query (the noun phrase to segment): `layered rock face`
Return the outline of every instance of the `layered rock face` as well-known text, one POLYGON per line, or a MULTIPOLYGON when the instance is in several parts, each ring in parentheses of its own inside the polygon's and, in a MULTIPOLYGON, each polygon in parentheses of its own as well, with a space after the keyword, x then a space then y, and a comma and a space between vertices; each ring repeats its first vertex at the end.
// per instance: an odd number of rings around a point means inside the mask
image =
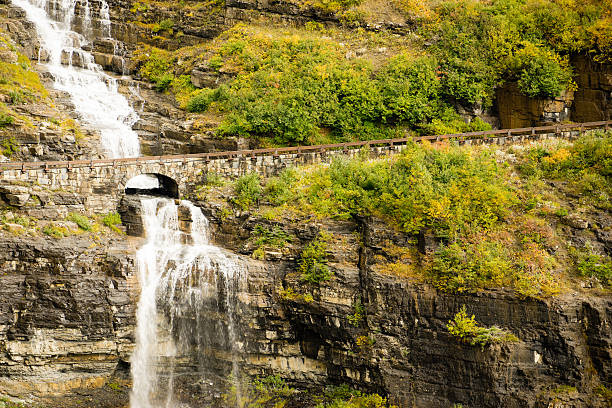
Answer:
POLYGON ((107 241, 95 243, 78 236, 58 240, 52 239, 12 237, 4 231, 0 240, 0 300, 0 394, 23 398, 46 395, 63 395, 70 389, 81 387, 99 387, 128 360, 133 344, 134 308, 133 294, 134 288, 132 255, 133 251, 126 242, 107 241))
MULTIPOLYGON (((512 292, 503 290, 461 295, 443 293, 415 278, 396 275, 385 266, 394 256, 394 248, 406 246, 408 238, 373 219, 329 225, 304 224, 290 229, 301 242, 313 240, 320 228, 332 233, 330 265, 335 275, 330 282, 305 288, 290 256, 267 252, 265 265, 252 261, 249 276, 249 291, 240 298, 245 300, 240 319, 244 349, 240 357, 243 368, 251 374, 278 374, 304 387, 334 383, 345 383, 385 394, 398 406, 439 407, 460 403, 466 406, 491 407, 545 407, 552 406, 593 407, 606 405, 592 391, 599 382, 609 387, 612 364, 612 301, 609 296, 597 296, 569 292, 552 300, 518 299, 512 292), (449 334, 446 325, 463 304, 483 325, 507 328, 519 338, 520 342, 481 348, 463 344, 449 334), (563 385, 577 388, 569 394, 556 394, 555 390, 563 385), (361 317, 355 314, 362 307, 361 317)), ((240 251, 240 233, 230 228, 226 221, 220 225, 216 237, 219 242, 233 242, 240 251)), ((243 230, 253 223, 252 219, 240 224, 243 230)))
POLYGON ((575 58, 574 65, 577 74, 576 81, 578 88, 575 94, 575 102, 572 113, 572 120, 580 122, 585 121, 610 120, 612 117, 612 66, 598 63, 591 60, 587 57, 581 57, 575 58))
MULTIPOLYGON (((274 222, 240 213, 227 215, 213 201, 197 203, 212 223, 212 240, 218 245, 239 254, 246 280, 234 297, 232 308, 227 306, 227 278, 218 277, 218 301, 194 305, 182 311, 171 332, 161 330, 160 372, 174 373, 177 398, 195 407, 225 406, 220 397, 233 366, 251 376, 278 374, 299 389, 319 390, 329 384, 347 383, 354 387, 386 395, 399 407, 436 407, 457 405, 486 407, 606 407, 606 401, 595 392, 602 385, 612 387, 612 300, 606 292, 569 290, 549 300, 520 299, 513 292, 501 289, 461 295, 444 293, 395 267, 403 248, 414 247, 413 239, 372 218, 340 222, 293 219, 274 222), (485 326, 498 326, 518 336, 519 342, 480 347, 467 345, 449 334, 446 325, 463 305, 485 326), (317 285, 304 283, 297 269, 300 249, 317 237, 321 230, 331 234, 327 253, 332 279, 317 285), (265 249, 260 261, 253 258, 252 232, 258 225, 281 228, 294 239, 282 250, 265 249), (187 346, 171 353, 167 347, 179 338, 187 346), (230 321, 235 332, 234 346, 227 343, 230 321)), ((100 387, 119 371, 127 372, 134 343, 135 306, 139 291, 133 257, 142 240, 135 238, 101 238, 74 236, 62 239, 24 238, 3 232, 0 241, 0 394, 46 401, 48 407, 59 407, 77 400, 71 389, 100 387), (49 395, 62 396, 50 403, 49 395)), ((140 208, 134 196, 124 204, 123 217, 129 225, 138 226, 140 208)), ((591 239, 587 229, 566 226, 568 239, 591 239)), ((160 316, 170 316, 174 304, 164 301, 159 304, 160 316)), ((423 236, 421 250, 431 250, 432 241, 423 236)), ((197 282, 196 275, 184 279, 186 289, 197 282)), ((179 221, 188 229, 188 214, 180 214, 179 221)), ((134 235, 142 235, 142 228, 127 228, 134 235)), ((101 407, 94 401, 81 406, 101 407)), ((594 238, 594 242, 605 246, 605 242, 594 238)), ((294 406, 315 406, 309 402, 294 406)), ((162 320, 159 327, 169 329, 162 320)))
POLYGON ((543 99, 531 98, 522 94, 515 83, 511 83, 497 90, 497 102, 498 112, 501 128, 516 128, 563 122, 569 120, 572 107, 574 103, 574 92, 568 91, 564 91, 558 98, 543 99))

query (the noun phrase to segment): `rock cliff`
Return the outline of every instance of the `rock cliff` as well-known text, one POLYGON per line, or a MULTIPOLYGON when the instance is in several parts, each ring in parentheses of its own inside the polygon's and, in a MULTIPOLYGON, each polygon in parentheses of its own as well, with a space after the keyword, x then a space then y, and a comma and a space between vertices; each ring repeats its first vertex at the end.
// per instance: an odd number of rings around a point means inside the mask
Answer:
MULTIPOLYGON (((233 361, 251 376, 280 375, 298 389, 317 391, 330 384, 344 384, 384 395, 400 407, 437 407, 457 405, 485 407, 605 407, 607 403, 598 392, 602 385, 611 388, 612 356, 612 300, 606 291, 571 289, 549 300, 518 298, 514 292, 502 289, 462 294, 446 294, 396 266, 407 259, 403 249, 414 247, 414 238, 400 233, 373 217, 340 222, 298 218, 273 221, 244 213, 226 214, 213 200, 197 203, 212 222, 214 243, 241 255, 248 273, 245 292, 239 293, 234 322, 240 347, 233 356, 223 345, 224 333, 213 330, 220 322, 229 322, 228 310, 203 310, 199 324, 213 340, 204 360, 195 344, 173 357, 162 357, 161 365, 180 373, 175 388, 181 399, 194 407, 223 406, 221 396, 233 361), (519 342, 478 347, 462 343, 448 333, 446 325, 463 305, 484 325, 502 327, 518 337, 519 342), (322 231, 331 234, 327 253, 332 280, 318 284, 304 284, 296 267, 300 250, 322 231), (256 257, 251 233, 259 226, 280 228, 293 239, 283 250, 268 249, 256 257)), ((43 401, 49 407, 70 406, 80 398, 82 406, 123 406, 127 388, 108 388, 126 375, 134 342, 134 307, 139 291, 134 277, 133 250, 141 244, 137 237, 79 234, 60 239, 39 236, 27 230, 19 236, 5 228, 1 238, 0 369, 0 393, 21 399, 43 401)), ((139 209, 137 195, 123 202, 125 223, 138 223, 139 209)), ((584 240, 585 230, 569 228, 568 235, 584 240)), ((315 406, 302 396, 292 407, 315 406)), ((427 251, 431 242, 423 238, 422 249, 427 251)), ((130 228, 131 234, 140 235, 141 229, 130 228)))

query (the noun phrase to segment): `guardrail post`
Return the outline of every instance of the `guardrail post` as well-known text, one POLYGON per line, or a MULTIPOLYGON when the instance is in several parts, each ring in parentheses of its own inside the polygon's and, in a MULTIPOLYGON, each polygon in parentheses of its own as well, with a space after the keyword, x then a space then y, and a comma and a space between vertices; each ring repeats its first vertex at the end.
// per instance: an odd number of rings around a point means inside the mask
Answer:
POLYGON ((609 128, 609 121, 606 121, 604 125, 604 131, 606 131, 607 132, 609 128))

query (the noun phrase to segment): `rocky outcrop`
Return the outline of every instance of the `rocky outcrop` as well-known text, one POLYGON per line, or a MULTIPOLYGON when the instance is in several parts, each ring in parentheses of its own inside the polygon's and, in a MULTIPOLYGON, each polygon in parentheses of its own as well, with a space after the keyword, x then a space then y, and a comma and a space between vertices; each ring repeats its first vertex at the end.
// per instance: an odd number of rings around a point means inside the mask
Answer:
POLYGON ((132 250, 125 241, 107 240, 97 242, 78 236, 58 240, 50 238, 21 238, 5 232, 0 232, 0 351, 0 394, 21 397, 48 395, 64 395, 70 389, 81 387, 101 387, 116 371, 124 368, 133 346, 134 307, 132 250))
POLYGON ((612 65, 598 63, 585 56, 579 56, 572 61, 577 75, 576 78, 577 90, 575 93, 574 103, 572 111, 572 120, 577 121, 591 121, 610 120, 612 117, 612 65))
MULTIPOLYGON (((476 406, 481 407, 606 407, 606 403, 594 390, 601 385, 611 388, 612 354, 612 300, 605 291, 570 289, 553 299, 524 299, 505 289, 459 294, 444 293, 421 281, 418 274, 409 274, 412 250, 428 251, 432 240, 404 235, 378 219, 367 218, 344 221, 322 221, 300 216, 271 220, 240 212, 228 212, 214 194, 198 204, 211 222, 213 242, 240 256, 247 280, 230 317, 220 289, 218 302, 194 310, 194 316, 183 312, 176 332, 161 333, 170 345, 173 336, 182 336, 184 343, 193 345, 172 352, 161 351, 160 367, 177 371, 175 391, 193 407, 223 406, 221 396, 233 364, 251 376, 278 374, 300 390, 319 390, 329 384, 347 383, 357 388, 383 394, 400 407, 476 406), (483 326, 498 326, 516 335, 520 341, 481 347, 466 344, 449 334, 446 324, 464 304, 483 326), (296 266, 302 249, 322 231, 330 233, 327 256, 333 279, 316 285, 303 282, 296 266), (290 238, 282 248, 265 247, 255 260, 253 234, 258 225, 266 229, 279 228, 290 238), (230 320, 235 328, 237 345, 232 355, 226 341, 230 320), (210 347, 205 350, 196 347, 198 335, 207 337, 210 347), (199 330, 192 330, 196 316, 199 330)), ((0 393, 23 398, 41 397, 52 408, 73 400, 72 388, 100 387, 115 373, 128 370, 134 339, 134 309, 138 292, 133 255, 143 241, 136 238, 77 236, 60 239, 21 236, 0 231, 0 393), (49 400, 48 394, 64 397, 49 400)), ((582 214, 579 222, 561 221, 569 240, 598 239, 590 229, 604 229, 610 218, 605 214, 582 214)), ((137 196, 124 198, 121 212, 130 235, 142 234, 137 196)), ((191 221, 181 212, 178 219, 185 228, 191 221)), ((94 400, 81 406, 100 407, 94 400)), ((314 406, 307 402, 297 406, 314 406)))
MULTIPOLYGON (((600 382, 609 388, 612 363, 612 301, 609 297, 570 292, 551 300, 519 299, 513 292, 503 290, 461 295, 444 293, 391 267, 398 248, 406 247, 410 238, 391 230, 387 225, 373 218, 351 222, 318 224, 297 220, 281 226, 294 238, 290 246, 298 247, 315 238, 319 229, 330 231, 333 237, 328 253, 334 276, 331 281, 313 286, 304 285, 296 271, 296 251, 276 258, 273 251, 265 255, 265 265, 255 260, 249 276, 249 292, 239 297, 245 301, 240 310, 241 341, 244 345, 241 366, 251 374, 279 374, 302 387, 322 386, 331 383, 347 383, 384 394, 400 406, 436 407, 458 405, 484 407, 605 407, 605 402, 592 391, 600 382), (446 325, 463 304, 484 325, 501 327, 515 333, 520 342, 481 348, 464 344, 449 334, 446 325), (358 306, 364 308, 360 315, 356 315, 358 306)), ((216 241, 240 251, 249 236, 246 231, 265 220, 245 219, 227 219, 218 225, 216 241)))
POLYGON ((574 103, 574 92, 568 91, 564 91, 559 97, 552 99, 547 99, 531 98, 522 94, 515 83, 511 83, 497 90, 496 99, 499 118, 501 128, 515 128, 537 126, 567 121, 570 117, 570 110, 574 103))

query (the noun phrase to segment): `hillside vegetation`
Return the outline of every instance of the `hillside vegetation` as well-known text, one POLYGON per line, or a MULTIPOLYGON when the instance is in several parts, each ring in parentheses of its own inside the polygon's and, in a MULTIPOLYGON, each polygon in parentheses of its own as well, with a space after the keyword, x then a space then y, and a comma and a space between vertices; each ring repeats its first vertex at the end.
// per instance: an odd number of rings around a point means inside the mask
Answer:
MULTIPOLYGON (((466 124, 457 113, 458 106, 478 111, 492 106, 496 89, 505 83, 516 82, 521 93, 534 98, 549 98, 575 88, 570 55, 585 54, 600 62, 612 62, 612 7, 610 1, 530 0, 395 1, 388 5, 415 29, 410 35, 400 36, 384 31, 370 32, 360 27, 378 15, 375 3, 355 1, 303 1, 300 6, 318 8, 339 17, 340 27, 333 28, 313 21, 299 28, 277 28, 265 23, 234 26, 211 42, 170 52, 143 46, 136 59, 141 75, 156 83, 159 91, 173 90, 182 107, 193 113, 207 112, 219 118, 218 135, 256 137, 276 145, 313 143, 389 137, 399 131, 409 130, 428 134, 488 129, 489 125, 477 119, 466 124), (194 90, 187 75, 195 64, 230 80, 215 89, 194 90)), ((158 34, 175 35, 166 29, 158 34)))
POLYGON ((495 287, 511 287, 521 296, 540 297, 551 296, 570 287, 577 278, 593 279, 608 289, 612 283, 612 264, 606 248, 590 235, 589 229, 610 228, 606 221, 597 222, 595 217, 609 212, 612 192, 612 133, 592 133, 572 143, 558 140, 525 146, 514 146, 508 151, 497 150, 493 147, 462 147, 446 144, 408 145, 401 155, 370 160, 366 150, 360 157, 335 159, 330 165, 316 165, 286 170, 277 177, 264 180, 253 174, 244 176, 233 184, 231 205, 272 219, 314 216, 323 219, 347 220, 373 216, 384 220, 400 232, 415 239, 420 235, 430 235, 437 243, 433 252, 419 253, 415 247, 389 249, 393 259, 381 259, 376 263, 381 272, 430 282, 444 291, 463 292, 495 287), (579 220, 587 220, 591 227, 577 226, 579 220))

